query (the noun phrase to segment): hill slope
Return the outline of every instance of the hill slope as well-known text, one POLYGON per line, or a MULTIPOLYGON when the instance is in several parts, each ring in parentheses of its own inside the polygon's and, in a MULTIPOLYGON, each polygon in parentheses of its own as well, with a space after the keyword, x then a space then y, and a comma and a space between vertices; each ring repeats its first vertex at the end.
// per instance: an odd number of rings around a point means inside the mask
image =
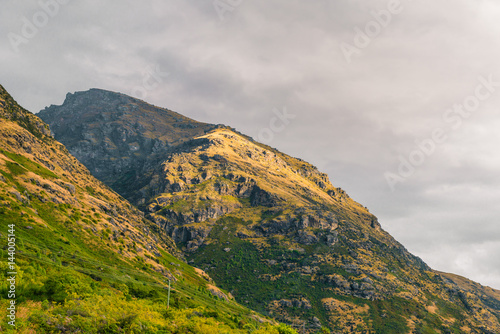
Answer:
MULTIPOLYGON (((221 287, 231 292, 240 303, 313 333, 323 325, 338 333, 500 333, 498 293, 485 294, 483 288, 467 280, 475 289, 466 288, 465 284, 432 270, 418 258, 414 256, 382 229, 376 217, 340 189, 333 186, 327 176, 308 163, 261 144, 227 127, 218 126, 196 136, 189 132, 184 139, 162 151, 155 159, 156 163, 145 164, 143 181, 115 186, 130 188, 129 197, 153 221, 174 240, 191 263, 209 273, 221 287)), ((52 109, 67 120, 74 113, 86 113, 81 109, 71 111, 71 106, 63 106, 52 109)), ((49 118, 48 111, 41 116, 52 126, 58 126, 57 118, 49 118)), ((81 146, 61 137, 71 151, 81 146)), ((107 126, 96 122, 91 125, 98 128, 107 126)), ((96 142, 96 146, 105 146, 106 142, 96 142)), ((82 152, 84 158, 91 152, 82 152)), ((84 164, 91 164, 83 158, 84 164)))
POLYGON ((218 288, 207 274, 186 264, 170 237, 120 196, 96 179, 58 142, 51 137, 48 126, 37 117, 20 107, 0 85, 0 236, 4 241, 9 234, 15 235, 15 249, 9 249, 3 241, 0 288, 0 330, 15 333, 79 333, 155 333, 160 332, 247 333, 249 328, 261 333, 278 333, 278 328, 255 313, 237 304, 231 296, 218 288), (8 311, 6 306, 15 301, 17 316, 15 328, 6 322, 8 311), (15 285, 9 284, 10 272, 15 272, 15 285), (168 305, 168 280, 172 288, 168 305))

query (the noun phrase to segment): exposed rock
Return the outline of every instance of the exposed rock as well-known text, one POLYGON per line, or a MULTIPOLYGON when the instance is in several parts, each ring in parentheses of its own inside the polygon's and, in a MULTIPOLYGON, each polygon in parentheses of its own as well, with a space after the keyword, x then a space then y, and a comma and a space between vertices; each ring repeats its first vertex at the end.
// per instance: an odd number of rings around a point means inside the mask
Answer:
POLYGON ((348 281, 341 276, 336 274, 332 275, 326 275, 324 279, 326 283, 345 291, 350 289, 351 285, 348 281))
POLYGON ((70 192, 71 195, 75 195, 76 191, 76 189, 74 185, 72 184, 66 183, 68 184, 65 184, 66 189, 70 192))
POLYGON ((316 328, 321 328, 322 324, 321 326, 321 320, 320 322, 319 318, 315 317, 313 317, 312 322, 312 326, 316 328))
POLYGON ((332 246, 334 246, 337 242, 338 241, 337 234, 332 234, 334 235, 327 235, 326 238, 326 244, 331 247, 332 246))
POLYGON ((301 308, 307 310, 311 309, 312 307, 310 301, 304 298, 296 299, 298 298, 294 298, 292 299, 283 299, 276 301, 272 302, 276 305, 278 305, 284 308, 301 308))
POLYGON ((365 277, 361 280, 364 282, 369 284, 373 284, 373 282, 369 277, 365 277))
POLYGON ((211 284, 209 284, 208 283, 207 288, 213 295, 218 297, 219 298, 228 301, 234 299, 234 297, 229 293, 225 293, 221 290, 215 286, 211 284))
POLYGON ((239 231, 238 233, 237 231, 237 236, 242 239, 247 239, 253 237, 250 234, 245 231, 239 231))
POLYGON ((283 307, 291 308, 293 305, 291 301, 289 300, 281 300, 280 299, 279 304, 283 307))
POLYGON ((15 190, 11 190, 10 193, 14 195, 16 199, 20 202, 26 202, 26 200, 19 192, 15 190))
POLYGON ((308 231, 300 230, 298 233, 298 237, 296 238, 297 242, 302 243, 300 244, 310 245, 318 242, 318 238, 312 232, 308 231))
MULTIPOLYGON (((149 183, 146 171, 157 164, 159 157, 183 142, 186 137, 191 138, 204 134, 207 130, 217 127, 214 125, 197 122, 168 110, 152 106, 140 100, 112 92, 96 89, 92 89, 86 92, 79 92, 67 95, 62 106, 50 106, 39 112, 38 116, 49 124, 56 138, 67 146, 69 151, 79 159, 93 174, 110 186, 116 189, 126 198, 133 199, 135 203, 141 200, 141 194, 136 191, 135 186, 149 183), (94 122, 99 123, 98 127, 93 126, 94 122)), ((183 189, 180 182, 173 189, 183 189)))
POLYGON ((343 266, 346 271, 353 274, 358 274, 358 265, 354 263, 350 263, 352 264, 347 264, 343 266))
POLYGON ((263 206, 272 207, 276 204, 277 200, 276 196, 262 189, 258 186, 254 186, 251 192, 250 197, 250 202, 252 206, 263 206))

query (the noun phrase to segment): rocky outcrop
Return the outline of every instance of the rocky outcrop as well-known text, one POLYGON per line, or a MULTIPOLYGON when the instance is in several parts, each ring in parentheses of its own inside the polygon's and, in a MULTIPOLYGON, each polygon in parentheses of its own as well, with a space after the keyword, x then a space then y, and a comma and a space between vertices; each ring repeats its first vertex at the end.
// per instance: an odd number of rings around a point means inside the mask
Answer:
POLYGON ((304 298, 296 299, 298 298, 295 298, 291 299, 283 299, 275 301, 270 302, 277 306, 284 308, 301 308, 306 310, 310 310, 312 307, 310 301, 304 298))
POLYGON ((295 215, 280 216, 270 220, 262 222, 254 227, 254 231, 263 236, 267 237, 275 235, 289 235, 295 239, 298 243, 306 245, 311 245, 321 241, 329 246, 333 246, 337 241, 337 232, 335 231, 338 227, 338 223, 334 214, 327 212, 320 212, 302 213, 302 210, 297 210, 295 215))
POLYGON ((373 300, 376 296, 376 291, 373 282, 370 278, 366 277, 359 281, 349 280, 338 274, 332 275, 327 275, 322 278, 323 282, 335 288, 340 294, 349 295, 361 298, 373 300))
POLYGON ((227 301, 234 300, 234 297, 229 293, 225 293, 220 289, 214 285, 210 284, 208 284, 207 287, 208 291, 213 295, 219 298, 220 299, 227 301))
POLYGON ((164 228, 168 229, 169 221, 171 225, 184 225, 188 224, 204 222, 215 219, 235 209, 234 207, 222 206, 223 205, 216 207, 209 206, 204 208, 194 209, 189 212, 179 212, 172 209, 162 209, 159 214, 166 219, 162 221, 166 224, 159 224, 161 225, 165 225, 164 228))
POLYGON ((252 206, 261 206, 272 207, 276 205, 277 201, 277 197, 270 193, 262 189, 258 186, 254 186, 250 194, 250 202, 252 206))

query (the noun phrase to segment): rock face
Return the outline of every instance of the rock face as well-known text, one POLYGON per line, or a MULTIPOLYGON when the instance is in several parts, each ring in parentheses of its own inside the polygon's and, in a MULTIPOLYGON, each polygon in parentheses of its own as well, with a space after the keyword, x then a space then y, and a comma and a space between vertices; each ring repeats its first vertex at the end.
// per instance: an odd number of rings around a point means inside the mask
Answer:
POLYGON ((91 91, 70 96, 62 107, 48 107, 41 116, 51 123, 56 137, 78 153, 97 176, 103 165, 113 166, 103 176, 114 173, 117 181, 108 183, 137 204, 149 219, 174 239, 190 262, 210 274, 221 287, 231 292, 237 301, 288 323, 301 324, 311 332, 317 331, 318 326, 325 326, 337 333, 405 333, 413 332, 474 333, 499 332, 500 309, 496 297, 480 298, 478 290, 470 292, 432 270, 420 259, 409 252, 382 229, 376 217, 340 189, 333 186, 327 176, 305 161, 291 157, 226 127, 205 125, 189 120, 183 120, 194 127, 179 127, 173 118, 164 119, 173 133, 135 127, 131 134, 130 126, 118 120, 133 119, 135 123, 144 124, 142 116, 149 120, 163 115, 159 109, 144 116, 139 102, 119 94, 91 91), (76 140, 63 130, 67 117, 73 117, 72 107, 76 109, 72 122, 76 133, 83 135, 76 140), (132 144, 127 138, 131 138, 142 148, 132 155, 118 148, 120 142, 132 144), (147 137, 150 143, 161 141, 156 152, 137 136, 147 137), (127 174, 138 165, 141 176, 127 179, 127 174), (89 99, 87 95, 95 97, 87 113, 81 106, 89 99), (438 305, 434 314, 428 314, 428 305, 438 305), (103 112, 108 120, 93 121, 103 112), (93 155, 93 148, 104 154, 93 155))
POLYGON ((92 88, 90 91, 67 94, 65 101, 61 106, 52 105, 39 112, 38 116, 49 124, 54 136, 66 146, 70 152, 90 170, 92 174, 130 200, 140 201, 144 199, 134 197, 134 190, 130 184, 147 182, 147 173, 169 149, 189 139, 203 134, 216 126, 195 121, 169 110, 153 106, 125 95, 92 88))

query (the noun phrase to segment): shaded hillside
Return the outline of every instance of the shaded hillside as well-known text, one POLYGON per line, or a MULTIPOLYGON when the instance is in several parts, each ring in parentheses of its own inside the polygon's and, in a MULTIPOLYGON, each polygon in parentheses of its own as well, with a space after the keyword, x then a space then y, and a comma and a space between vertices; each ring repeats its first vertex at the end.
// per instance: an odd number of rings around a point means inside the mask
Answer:
POLYGON ((257 314, 237 304, 231 295, 219 289, 207 274, 186 264, 170 237, 120 196, 96 179, 58 142, 49 136, 48 126, 17 104, 0 85, 0 236, 4 241, 8 233, 15 234, 16 244, 14 270, 9 267, 6 243, 2 242, 2 253, 0 289, 0 330, 9 333, 215 333, 247 333, 250 329, 260 333, 277 333, 284 325, 276 326, 257 314), (16 329, 7 323, 7 306, 10 302, 7 292, 11 290, 7 279, 12 271, 16 272, 15 300, 17 310, 16 329), (168 280, 172 289, 168 308, 168 280))
MULTIPOLYGON (((465 290, 465 285, 433 271, 421 260, 414 256, 382 229, 376 217, 363 206, 355 202, 342 190, 333 186, 327 176, 305 161, 291 157, 226 127, 220 126, 167 149, 155 157, 157 163, 148 165, 144 171, 147 176, 140 182, 116 185, 129 188, 141 210, 174 240, 190 263, 205 270, 224 289, 230 292, 239 303, 310 332, 316 332, 323 326, 337 333, 500 333, 498 295, 494 293, 483 299, 481 289, 465 290)), ((94 123, 94 127, 106 127, 106 124, 94 123)), ((105 142, 97 142, 96 146, 106 146, 105 142)), ((72 142, 61 140, 71 148, 72 142)))
POLYGON ((125 95, 98 89, 92 89, 86 92, 78 92, 67 95, 63 105, 48 107, 38 113, 39 117, 49 124, 56 138, 63 143, 76 158, 83 162, 93 175, 128 199, 141 200, 134 197, 135 188, 131 188, 129 185, 143 182, 147 179, 150 168, 157 164, 166 151, 171 147, 202 134, 217 126, 195 121, 170 110, 153 106, 142 101, 125 95))

